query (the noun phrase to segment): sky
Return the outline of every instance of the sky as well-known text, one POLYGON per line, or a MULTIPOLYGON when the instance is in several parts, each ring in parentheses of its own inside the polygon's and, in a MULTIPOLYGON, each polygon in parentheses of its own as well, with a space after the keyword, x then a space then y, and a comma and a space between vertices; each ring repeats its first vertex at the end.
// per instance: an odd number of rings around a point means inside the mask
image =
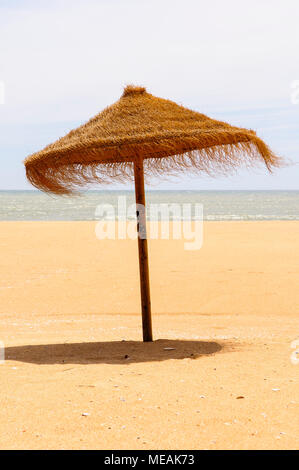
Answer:
MULTIPOLYGON (((270 176, 264 169, 240 171, 235 176, 214 178, 184 175, 177 179, 155 181, 151 189, 299 189, 299 26, 299 0, 253 0, 246 2, 235 0, 179 0, 51 0, 0 0, 0 190, 15 189, 32 189, 26 180, 22 161, 27 155, 39 150, 96 114, 119 98, 125 85, 131 83, 145 86, 150 93, 175 101, 190 108, 235 125, 256 130, 275 152, 286 159, 287 165, 270 176), (4 90, 4 101, 1 105, 1 85, 4 90)), ((130 185, 113 185, 110 189, 130 189, 130 185)))

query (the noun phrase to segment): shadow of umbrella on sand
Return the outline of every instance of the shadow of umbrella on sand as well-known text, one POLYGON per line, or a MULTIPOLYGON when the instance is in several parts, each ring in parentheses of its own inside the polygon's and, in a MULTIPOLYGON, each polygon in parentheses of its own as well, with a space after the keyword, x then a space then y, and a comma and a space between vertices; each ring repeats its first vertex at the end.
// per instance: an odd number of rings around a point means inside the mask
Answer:
POLYGON ((140 342, 134 341, 121 341, 76 343, 33 345, 28 345, 9 347, 6 348, 6 359, 16 361, 40 364, 92 364, 97 363, 129 365, 128 364, 145 362, 162 361, 173 359, 181 360, 186 358, 195 359, 214 354, 223 350, 231 350, 231 345, 212 341, 180 340, 168 340, 160 339, 157 341, 144 345, 140 342))
POLYGON ((228 174, 237 167, 261 162, 265 163, 268 169, 279 165, 280 161, 263 141, 257 137, 254 131, 232 126, 226 123, 209 118, 202 114, 185 108, 171 101, 159 98, 147 93, 145 87, 126 86, 120 99, 84 124, 25 160, 27 178, 36 187, 44 191, 59 194, 71 194, 84 185, 95 182, 104 183, 135 180, 135 190, 139 257, 143 335, 143 341, 152 341, 152 331, 146 224, 144 178, 187 171, 204 172, 214 176, 216 174, 228 174))

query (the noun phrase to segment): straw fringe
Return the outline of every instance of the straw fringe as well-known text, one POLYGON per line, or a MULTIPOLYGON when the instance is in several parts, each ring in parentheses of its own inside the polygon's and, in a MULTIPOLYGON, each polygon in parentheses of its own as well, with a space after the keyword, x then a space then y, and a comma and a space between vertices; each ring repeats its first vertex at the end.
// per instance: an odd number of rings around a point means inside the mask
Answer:
MULTIPOLYGON (((277 157, 271 155, 270 150, 263 148, 263 154, 268 154, 265 160, 258 145, 250 141, 213 147, 207 147, 200 150, 192 150, 176 155, 144 158, 144 165, 145 181, 149 183, 151 177, 160 177, 166 174, 173 176, 183 172, 191 172, 199 174, 205 173, 210 176, 229 175, 231 171, 243 166, 251 167, 258 162, 265 163, 270 171, 273 166, 278 166, 277 157)), ((81 187, 97 182, 101 184, 111 184, 111 181, 120 182, 134 181, 134 161, 100 163, 96 161, 81 163, 66 163, 52 166, 45 159, 44 165, 41 161, 37 167, 29 164, 26 168, 26 175, 32 185, 44 191, 59 194, 72 194, 81 187)))
POLYGON ((128 86, 119 101, 80 127, 39 152, 27 158, 25 162, 27 178, 32 185, 44 191, 59 194, 71 194, 80 188, 92 183, 107 184, 113 182, 125 182, 134 180, 134 161, 139 158, 144 158, 145 180, 149 182, 150 177, 173 175, 183 172, 205 173, 214 176, 221 174, 230 174, 232 170, 244 165, 248 167, 258 163, 265 163, 268 169, 280 166, 282 162, 253 131, 234 127, 226 123, 214 120, 169 101, 154 97, 141 87, 128 86))

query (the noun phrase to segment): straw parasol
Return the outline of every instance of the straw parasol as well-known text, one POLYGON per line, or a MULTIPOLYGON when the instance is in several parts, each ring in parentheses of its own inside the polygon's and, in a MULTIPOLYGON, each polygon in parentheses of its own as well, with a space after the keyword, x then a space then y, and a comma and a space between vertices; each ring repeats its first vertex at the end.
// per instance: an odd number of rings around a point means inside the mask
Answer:
POLYGON ((61 195, 73 193, 81 187, 93 182, 106 183, 134 180, 136 201, 138 205, 137 218, 143 333, 143 341, 152 341, 151 313, 145 207, 144 176, 147 182, 149 177, 188 171, 209 173, 212 177, 216 174, 227 174, 241 165, 249 166, 261 162, 269 169, 279 166, 280 160, 258 136, 254 131, 236 127, 221 121, 215 120, 170 101, 153 96, 143 87, 129 85, 125 89, 120 99, 84 124, 25 160, 26 174, 29 181, 36 187, 44 191, 61 195))

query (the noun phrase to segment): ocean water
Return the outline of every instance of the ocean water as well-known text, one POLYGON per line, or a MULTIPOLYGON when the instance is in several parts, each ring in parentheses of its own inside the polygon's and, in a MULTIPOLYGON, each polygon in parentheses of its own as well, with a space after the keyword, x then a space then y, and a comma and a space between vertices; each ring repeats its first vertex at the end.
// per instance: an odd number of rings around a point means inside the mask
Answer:
MULTIPOLYGON (((299 220, 299 191, 160 191, 152 190, 146 192, 148 215, 149 220, 154 217, 149 208, 154 204, 189 204, 191 208, 191 218, 196 204, 202 204, 204 220, 219 221, 228 220, 299 220)), ((120 200, 123 208, 129 208, 134 202, 134 191, 90 191, 75 197, 62 197, 52 196, 36 191, 0 191, 0 221, 91 221, 100 219, 99 210, 103 204, 109 205, 107 213, 111 215, 111 210, 117 215, 120 200)))

